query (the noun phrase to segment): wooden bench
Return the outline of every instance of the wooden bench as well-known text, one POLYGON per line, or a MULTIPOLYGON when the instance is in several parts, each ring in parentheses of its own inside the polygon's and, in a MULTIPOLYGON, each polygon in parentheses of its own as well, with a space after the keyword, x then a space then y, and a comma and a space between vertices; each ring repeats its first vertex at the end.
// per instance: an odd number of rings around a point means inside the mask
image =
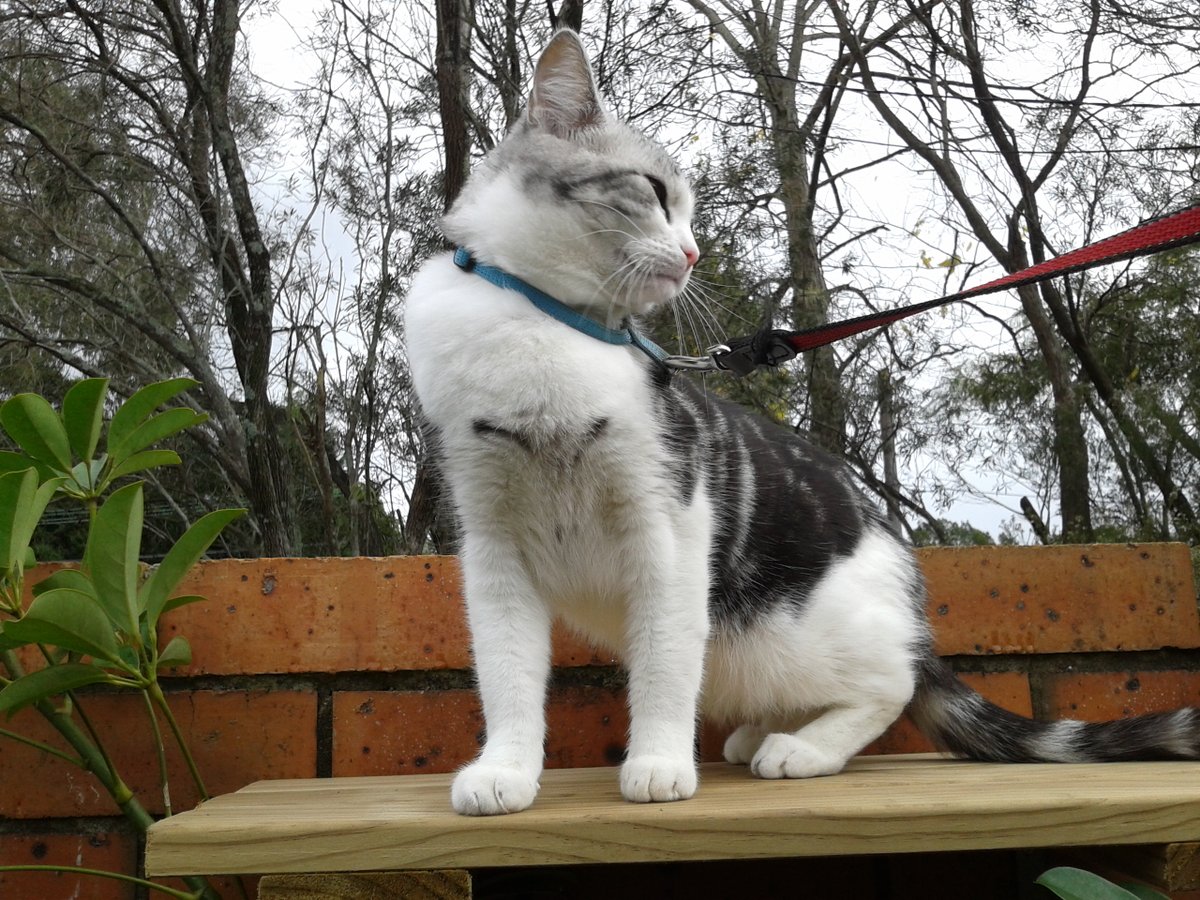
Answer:
POLYGON ((1187 888, 1200 835, 1200 763, 1163 762, 1096 765, 1009 765, 966 762, 924 754, 857 758, 841 775, 803 781, 767 782, 751 778, 745 768, 716 763, 704 766, 700 793, 688 802, 635 806, 619 799, 614 769, 547 770, 536 806, 516 815, 488 818, 460 818, 448 809, 449 775, 262 781, 161 822, 150 830, 145 863, 150 876, 234 873, 277 873, 261 880, 260 898, 471 897, 469 869, 480 867, 750 859, 1014 848, 1149 845, 1124 857, 1143 859, 1139 873, 1168 889, 1187 888))
MULTIPOLYGON (((993 873, 968 871, 1004 857, 1016 866, 1042 865, 1041 856, 1140 879, 1169 892, 1200 890, 1200 763, 1018 766, 961 762, 918 751, 925 745, 904 720, 872 748, 887 755, 859 757, 840 776, 797 782, 760 782, 744 769, 706 761, 699 795, 689 802, 640 806, 620 801, 613 767, 548 769, 535 808, 506 818, 467 819, 450 812, 448 770, 468 760, 477 746, 469 713, 444 714, 428 756, 408 734, 435 727, 394 713, 386 689, 340 697, 335 684, 330 722, 333 778, 258 781, 154 825, 146 843, 145 868, 150 876, 256 874, 262 899, 470 898, 472 871, 481 897, 500 873, 579 873, 577 885, 632 884, 585 896, 653 896, 639 885, 649 871, 683 873, 703 897, 710 876, 733 878, 732 897, 765 883, 759 873, 816 873, 833 886, 812 896, 1008 898, 1016 894, 974 889, 993 873), (387 743, 354 726, 373 721, 411 748, 400 756, 441 767, 438 774, 362 776, 351 765, 383 757, 387 743), (958 888, 940 884, 949 869, 968 872, 958 888), (585 865, 614 862, 599 876, 585 865)), ((929 613, 941 652, 979 689, 1015 711, 1044 717, 1106 718, 1200 703, 1200 627, 1189 549, 1177 544, 921 551, 930 589, 929 613)), ((346 621, 376 618, 400 624, 386 649, 351 627, 344 642, 358 652, 385 653, 397 668, 427 665, 412 649, 448 654, 447 669, 465 666, 464 635, 453 590, 426 599, 418 589, 430 581, 437 588, 436 560, 425 559, 412 587, 398 588, 403 560, 369 561, 382 575, 350 588, 343 573, 309 585, 293 568, 355 566, 354 561, 282 562, 261 578, 205 570, 198 592, 222 598, 232 617, 279 605, 301 630, 336 608, 346 621), (409 635, 412 621, 435 623, 409 635)), ((577 718, 564 717, 569 688, 553 710, 548 759, 563 763, 554 741, 581 741, 574 728, 605 749, 619 739, 618 706, 577 718)), ((182 608, 181 630, 208 648, 199 657, 218 667, 243 664, 262 643, 223 645, 230 625, 182 608)), ((565 648, 555 658, 568 685, 606 672, 586 648, 565 648)), ((718 759, 722 733, 706 731, 698 744, 702 760, 718 759)), ((441 689, 432 681, 420 696, 437 708, 441 689)), ((1026 891, 1040 869, 1018 873, 1026 891)), ((332 626, 320 634, 327 643, 343 633, 332 626)), ((320 646, 305 653, 305 665, 315 666, 320 646)))

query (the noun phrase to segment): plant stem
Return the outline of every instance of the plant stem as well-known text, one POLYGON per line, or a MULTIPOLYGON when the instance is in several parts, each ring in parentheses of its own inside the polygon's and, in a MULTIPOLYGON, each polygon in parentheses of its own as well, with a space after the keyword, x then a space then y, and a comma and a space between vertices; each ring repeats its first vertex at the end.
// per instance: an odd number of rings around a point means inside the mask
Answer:
MULTIPOLYGON (((41 701, 34 706, 63 736, 80 754, 84 761, 84 767, 94 774, 117 804, 121 813, 144 835, 155 821, 116 772, 107 756, 98 749, 69 716, 61 713, 46 701, 41 701)), ((183 896, 190 898, 203 896, 207 900, 220 900, 203 876, 187 876, 183 880, 193 890, 193 894, 183 896)))
POLYGON ((210 797, 181 729, 169 706, 158 682, 156 680, 151 682, 148 689, 156 705, 164 715, 185 760, 194 783, 202 800, 207 801, 210 797))
POLYGON ((62 873, 73 873, 117 880, 140 886, 167 894, 179 900, 197 900, 203 896, 203 892, 184 892, 150 881, 136 877, 108 871, 72 866, 40 865, 22 865, 18 866, 0 866, 0 872, 33 872, 44 871, 62 873))
POLYGON ((148 692, 143 689, 142 694, 153 733, 155 750, 158 762, 165 815, 169 818, 172 814, 165 747, 153 703, 148 692))
POLYGON ((21 677, 25 674, 24 669, 14 651, 8 650, 0 654, 0 659, 11 678, 15 680, 21 677))
MULTIPOLYGON (((108 757, 69 715, 60 711, 46 700, 34 703, 34 708, 53 726, 80 756, 82 767, 93 774, 113 799, 124 817, 141 833, 146 833, 154 820, 120 777, 108 757)), ((204 878, 197 876, 188 876, 183 880, 195 892, 185 897, 201 897, 220 900, 204 878)), ((4 651, 0 656, 0 660, 14 677, 19 677, 23 670, 13 651, 4 651)))
POLYGON ((20 734, 4 729, 0 729, 0 736, 8 738, 64 760, 78 767, 86 769, 86 764, 82 759, 71 755, 49 745, 26 737, 20 734))
MULTIPOLYGON (((70 692, 67 696, 71 699, 74 712, 76 712, 91 738, 91 745, 99 755, 106 769, 116 777, 116 769, 99 736, 74 693, 70 692)), ((115 793, 114 798, 120 802, 115 793)), ((126 786, 125 790, 130 791, 126 786)))

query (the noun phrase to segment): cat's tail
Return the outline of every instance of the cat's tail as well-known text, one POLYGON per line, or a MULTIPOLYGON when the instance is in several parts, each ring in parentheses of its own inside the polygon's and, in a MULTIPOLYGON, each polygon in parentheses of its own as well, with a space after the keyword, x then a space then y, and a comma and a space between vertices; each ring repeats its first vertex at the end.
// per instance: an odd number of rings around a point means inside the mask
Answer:
POLYGON ((1188 708, 1100 723, 1065 720, 1042 722, 1017 715, 994 705, 958 679, 946 663, 932 655, 920 663, 918 685, 909 712, 919 729, 939 747, 956 755, 975 760, 1002 762, 1095 762, 1166 759, 1200 759, 1200 709, 1188 708))

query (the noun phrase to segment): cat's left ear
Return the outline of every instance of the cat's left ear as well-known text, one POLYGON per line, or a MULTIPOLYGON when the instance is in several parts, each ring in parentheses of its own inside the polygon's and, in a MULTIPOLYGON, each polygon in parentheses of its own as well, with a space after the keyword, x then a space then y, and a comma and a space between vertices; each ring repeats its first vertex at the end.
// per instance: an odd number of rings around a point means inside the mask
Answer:
POLYGON ((575 132, 600 123, 604 115, 594 78, 583 46, 577 34, 568 28, 556 33, 538 60, 526 115, 529 123, 562 138, 568 138, 575 132))

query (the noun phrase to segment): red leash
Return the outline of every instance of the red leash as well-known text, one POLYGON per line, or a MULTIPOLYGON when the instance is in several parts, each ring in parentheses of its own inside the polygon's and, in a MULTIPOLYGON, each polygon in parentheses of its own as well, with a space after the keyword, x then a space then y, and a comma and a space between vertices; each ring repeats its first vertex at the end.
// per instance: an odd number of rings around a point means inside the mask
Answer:
POLYGON ((732 339, 708 352, 715 367, 741 375, 747 375, 759 366, 777 366, 803 351, 815 349, 873 328, 886 326, 900 320, 937 307, 972 297, 1033 283, 1093 267, 1200 241, 1200 207, 1199 203, 1179 211, 1146 221, 1124 232, 976 287, 932 300, 865 315, 800 331, 764 330, 754 335, 732 339))

